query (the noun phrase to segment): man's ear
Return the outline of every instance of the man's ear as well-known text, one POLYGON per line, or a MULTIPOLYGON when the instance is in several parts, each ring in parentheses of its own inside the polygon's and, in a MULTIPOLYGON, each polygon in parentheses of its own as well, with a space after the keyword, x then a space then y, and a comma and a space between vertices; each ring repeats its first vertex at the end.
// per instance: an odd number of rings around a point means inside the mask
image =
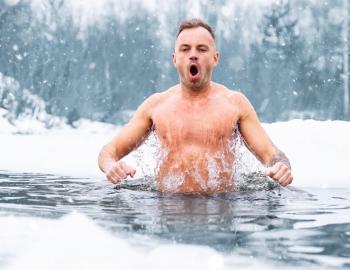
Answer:
POLYGON ((176 56, 174 52, 172 55, 172 58, 174 66, 176 66, 176 56))
POLYGON ((219 52, 216 51, 214 55, 214 66, 218 66, 217 65, 219 61, 219 57, 220 58, 219 52))

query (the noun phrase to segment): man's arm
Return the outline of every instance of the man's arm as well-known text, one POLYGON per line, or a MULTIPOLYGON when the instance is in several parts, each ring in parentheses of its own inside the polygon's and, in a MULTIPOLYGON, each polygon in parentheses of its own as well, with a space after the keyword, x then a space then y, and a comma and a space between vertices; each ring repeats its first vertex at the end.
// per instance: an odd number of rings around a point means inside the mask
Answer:
POLYGON ((239 125, 239 129, 247 146, 257 157, 261 162, 268 166, 266 174, 271 177, 282 185, 285 186, 291 183, 293 179, 290 162, 284 153, 275 146, 261 125, 257 115, 253 107, 246 97, 241 94, 237 94, 238 102, 240 110, 239 125))
POLYGON ((113 183, 117 183, 124 179, 129 175, 133 177, 136 172, 136 170, 120 160, 141 144, 150 132, 152 126, 151 111, 154 101, 156 95, 153 95, 144 102, 137 110, 132 118, 111 141, 102 148, 98 157, 98 164, 101 170, 105 173, 107 178, 113 183))

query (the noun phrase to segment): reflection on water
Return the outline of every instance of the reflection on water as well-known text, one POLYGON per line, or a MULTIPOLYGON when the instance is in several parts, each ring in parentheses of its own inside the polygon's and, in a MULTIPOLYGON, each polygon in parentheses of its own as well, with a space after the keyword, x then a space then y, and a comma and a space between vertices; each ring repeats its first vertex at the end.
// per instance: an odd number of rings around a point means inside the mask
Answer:
POLYGON ((350 267, 350 261, 348 257, 350 253, 350 189, 308 190, 308 192, 290 188, 280 188, 243 191, 229 194, 206 196, 190 196, 161 194, 149 188, 141 179, 131 184, 115 188, 106 181, 100 180, 78 179, 49 175, 0 172, 0 215, 43 217, 56 219, 74 210, 84 213, 109 231, 116 233, 137 233, 151 236, 161 241, 205 245, 212 247, 226 255, 233 254, 256 257, 276 263, 300 266, 332 266, 328 263, 334 259, 342 262, 336 266, 350 267))

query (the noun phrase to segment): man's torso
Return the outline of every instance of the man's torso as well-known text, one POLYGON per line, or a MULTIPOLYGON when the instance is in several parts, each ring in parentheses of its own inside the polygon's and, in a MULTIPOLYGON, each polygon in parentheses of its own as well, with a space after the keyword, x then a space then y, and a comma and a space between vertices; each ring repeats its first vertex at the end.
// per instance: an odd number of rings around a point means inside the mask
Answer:
POLYGON ((151 116, 154 130, 161 142, 163 154, 157 177, 159 189, 166 192, 195 193, 202 193, 225 192, 233 189, 233 170, 234 154, 231 148, 233 137, 239 117, 239 109, 234 100, 234 92, 215 84, 212 90, 205 98, 193 99, 186 99, 181 94, 181 90, 177 86, 165 92, 153 109, 151 116))

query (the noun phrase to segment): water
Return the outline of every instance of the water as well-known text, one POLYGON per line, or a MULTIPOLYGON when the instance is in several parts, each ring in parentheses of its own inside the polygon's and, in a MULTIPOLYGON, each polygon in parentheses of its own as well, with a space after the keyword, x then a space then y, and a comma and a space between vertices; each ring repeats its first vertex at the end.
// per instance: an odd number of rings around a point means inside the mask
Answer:
MULTIPOLYGON (((195 250, 194 245, 208 247, 224 258, 223 268, 214 269, 226 269, 249 266, 252 261, 259 261, 258 266, 303 268, 350 268, 350 189, 317 189, 275 188, 267 186, 260 190, 246 189, 230 194, 206 196, 160 194, 142 179, 114 188, 108 181, 72 178, 43 174, 8 173, 0 171, 0 220, 10 217, 17 221, 27 218, 29 223, 37 218, 55 222, 73 211, 83 214, 95 223, 103 230, 127 241, 133 246, 144 247, 143 255, 148 249, 163 245, 176 244, 175 254, 187 249, 182 244, 188 245, 195 250)), ((30 227, 12 235, 11 242, 8 238, 13 228, 3 225, 0 235, 0 243, 20 243, 13 247, 0 246, 0 268, 12 264, 19 252, 35 238, 30 232, 30 227)), ((53 243, 42 249, 53 248, 57 243, 53 243)), ((68 231, 75 226, 69 224, 68 231)), ((44 230, 38 234, 45 235, 44 230)), ((156 260, 160 259, 163 255, 159 255, 156 260)), ((85 223, 79 229, 84 229, 85 223)))

